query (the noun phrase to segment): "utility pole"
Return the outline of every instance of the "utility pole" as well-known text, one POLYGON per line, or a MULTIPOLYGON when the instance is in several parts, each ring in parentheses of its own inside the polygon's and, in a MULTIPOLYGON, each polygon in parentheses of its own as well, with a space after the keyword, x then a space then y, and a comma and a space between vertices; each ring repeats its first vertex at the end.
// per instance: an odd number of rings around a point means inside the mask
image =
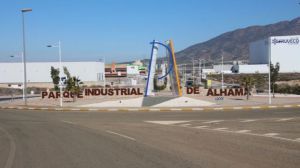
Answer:
POLYGON ((106 63, 106 59, 105 55, 103 59, 104 69, 103 79, 104 83, 104 88, 106 88, 106 83, 105 70, 105 63, 106 65, 105 61, 106 63))
POLYGON ((184 64, 184 80, 185 78, 184 82, 185 80, 185 86, 186 84, 187 79, 186 74, 186 64, 184 64))
POLYGON ((193 86, 195 82, 194 77, 194 57, 192 60, 192 74, 193 84, 193 86))
POLYGON ((221 70, 222 78, 222 90, 224 86, 224 73, 223 60, 223 53, 222 55, 222 72, 221 70))
POLYGON ((201 67, 201 65, 202 67, 201 62, 203 60, 199 59, 199 74, 200 80, 199 84, 202 84, 202 74, 201 69, 202 71, 201 67))
POLYGON ((269 75, 268 73, 269 81, 269 97, 268 95, 269 99, 269 104, 272 104, 271 93, 271 40, 269 37, 269 46, 268 51, 269 49, 268 53, 269 52, 268 54, 269 60, 268 59, 269 65, 269 75))
POLYGON ((62 62, 61 46, 61 41, 59 40, 57 44, 58 45, 47 45, 47 47, 54 47, 58 48, 59 62, 59 81, 60 97, 60 107, 64 106, 63 105, 63 93, 62 89, 63 85, 62 76, 61 74, 63 73, 62 62))

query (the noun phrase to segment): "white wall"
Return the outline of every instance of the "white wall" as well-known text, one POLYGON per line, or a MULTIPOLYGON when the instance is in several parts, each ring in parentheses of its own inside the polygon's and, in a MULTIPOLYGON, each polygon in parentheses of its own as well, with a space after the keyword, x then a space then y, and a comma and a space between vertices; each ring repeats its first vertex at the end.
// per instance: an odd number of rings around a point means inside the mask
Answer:
POLYGON ((251 74, 258 73, 267 73, 269 72, 268 65, 269 64, 258 64, 256 65, 239 65, 239 73, 251 74))
POLYGON ((300 35, 296 35, 298 36, 280 36, 272 37, 270 38, 271 44, 271 62, 275 65, 278 61, 280 64, 280 72, 300 72, 300 35))
MULTIPOLYGON (((231 73, 231 67, 232 69, 233 65, 224 64, 223 67, 223 72, 226 73, 231 73)), ((222 65, 213 65, 213 69, 214 69, 216 73, 221 73, 222 71, 222 65)))
POLYGON ((250 64, 268 64, 269 56, 270 54, 271 58, 271 62, 275 65, 278 61, 280 64, 280 72, 286 73, 289 72, 300 72, 300 35, 297 35, 293 36, 275 36, 261 40, 251 43, 249 47, 250 51, 250 64))
MULTIPOLYGON (((72 76, 76 76, 83 81, 96 81, 103 80, 104 72, 104 66, 103 62, 62 62, 62 67, 65 66, 67 67, 72 76)), ((51 66, 56 67, 54 68, 59 68, 59 62, 29 62, 25 65, 27 65, 27 82, 52 82, 50 71, 51 71, 51 66)), ((0 83, 19 83, 23 82, 23 63, 0 63, 0 83)))

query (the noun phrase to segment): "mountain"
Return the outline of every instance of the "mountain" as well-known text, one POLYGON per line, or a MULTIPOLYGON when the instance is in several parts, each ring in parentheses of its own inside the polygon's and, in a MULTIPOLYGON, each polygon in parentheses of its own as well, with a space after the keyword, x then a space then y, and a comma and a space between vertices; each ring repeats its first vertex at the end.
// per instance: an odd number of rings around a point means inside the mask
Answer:
POLYGON ((228 32, 214 38, 205 42, 196 44, 176 53, 176 58, 179 63, 186 63, 191 62, 192 58, 199 60, 199 59, 203 59, 215 61, 220 61, 223 54, 224 61, 239 60, 248 60, 249 56, 249 43, 271 36, 296 35, 300 35, 300 17, 289 21, 283 21, 273 24, 262 26, 253 26, 228 32))

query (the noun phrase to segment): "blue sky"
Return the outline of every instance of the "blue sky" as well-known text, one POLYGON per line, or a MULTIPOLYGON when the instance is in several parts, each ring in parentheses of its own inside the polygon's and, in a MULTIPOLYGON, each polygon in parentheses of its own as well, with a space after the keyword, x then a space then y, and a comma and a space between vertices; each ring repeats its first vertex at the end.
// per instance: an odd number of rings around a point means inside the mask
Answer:
POLYGON ((22 51, 22 38, 21 15, 20 9, 25 8, 33 8, 32 12, 26 14, 27 59, 30 61, 56 61, 58 58, 58 53, 56 48, 46 48, 45 45, 55 43, 60 39, 62 43, 62 52, 63 60, 70 61, 95 61, 105 57, 107 62, 115 61, 117 62, 145 58, 149 57, 151 48, 149 42, 154 39, 162 41, 173 38, 177 52, 191 45, 208 40, 225 32, 254 25, 263 25, 273 23, 284 20, 290 20, 300 16, 300 5, 298 5, 298 0, 186 0, 1 0, 0 21, 0 61, 15 61, 20 58, 10 58, 8 56, 22 51))

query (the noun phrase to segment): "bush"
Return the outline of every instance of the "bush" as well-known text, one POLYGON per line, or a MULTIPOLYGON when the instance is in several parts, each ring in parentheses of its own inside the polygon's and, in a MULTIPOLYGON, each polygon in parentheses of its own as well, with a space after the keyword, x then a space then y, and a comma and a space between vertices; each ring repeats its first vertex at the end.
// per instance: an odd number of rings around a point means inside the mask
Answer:
POLYGON ((286 84, 278 84, 280 85, 276 85, 275 90, 276 93, 287 94, 295 94, 300 95, 300 85, 296 84, 297 85, 291 85, 293 86, 286 84))

